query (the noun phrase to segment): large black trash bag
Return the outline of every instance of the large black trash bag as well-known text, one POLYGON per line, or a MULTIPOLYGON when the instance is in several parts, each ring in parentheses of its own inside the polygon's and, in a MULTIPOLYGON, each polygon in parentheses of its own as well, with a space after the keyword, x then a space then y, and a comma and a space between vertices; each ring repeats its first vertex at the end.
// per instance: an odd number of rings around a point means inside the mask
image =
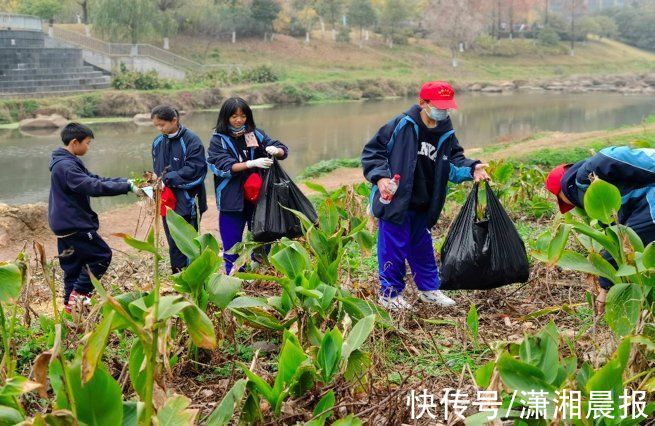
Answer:
POLYGON ((465 204, 449 230, 441 252, 442 267, 440 272, 441 280, 440 288, 449 290, 462 289, 472 290, 477 289, 490 289, 514 283, 527 282, 529 275, 529 267, 525 246, 516 229, 491 188, 486 181, 486 191, 487 205, 483 220, 476 219, 476 211, 478 203, 478 183, 475 184, 465 204))
POLYGON ((313 206, 282 168, 275 158, 274 163, 268 171, 264 179, 259 197, 253 217, 252 232, 254 241, 261 242, 271 242, 283 237, 294 238, 303 235, 302 226, 298 217, 288 209, 296 210, 302 213, 313 223, 317 223, 317 213, 313 206))

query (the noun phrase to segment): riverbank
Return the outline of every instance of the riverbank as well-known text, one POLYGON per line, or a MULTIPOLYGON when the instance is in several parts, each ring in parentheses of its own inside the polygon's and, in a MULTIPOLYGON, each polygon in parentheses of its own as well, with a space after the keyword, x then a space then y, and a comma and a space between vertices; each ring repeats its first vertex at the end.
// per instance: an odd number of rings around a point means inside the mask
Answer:
MULTIPOLYGON (((0 128, 7 129, 17 128, 17 121, 41 115, 59 114, 68 119, 80 119, 97 122, 100 118, 111 121, 131 119, 135 114, 146 113, 158 104, 172 104, 185 111, 216 110, 225 98, 236 95, 243 97, 253 106, 262 106, 388 98, 393 97, 415 97, 421 82, 389 79, 364 79, 355 81, 335 80, 329 82, 292 84, 282 82, 207 89, 152 91, 122 91, 110 90, 58 98, 0 100, 0 128)), ((553 79, 536 79, 494 80, 467 83, 455 80, 451 81, 458 93, 472 92, 494 94, 521 92, 554 93, 578 93, 599 92, 629 94, 655 94, 655 72, 651 73, 592 76, 575 76, 553 79)))

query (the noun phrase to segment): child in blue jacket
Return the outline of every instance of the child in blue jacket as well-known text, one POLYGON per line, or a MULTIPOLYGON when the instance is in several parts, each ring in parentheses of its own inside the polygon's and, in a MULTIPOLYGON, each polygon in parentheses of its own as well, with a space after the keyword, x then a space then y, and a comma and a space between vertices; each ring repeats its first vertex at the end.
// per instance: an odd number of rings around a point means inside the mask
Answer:
MULTIPOLYGON (((152 110, 151 117, 153 124, 161 133, 152 143, 153 170, 158 176, 162 176, 162 181, 165 186, 172 190, 175 200, 175 212, 181 216, 197 230, 199 226, 200 216, 207 210, 206 195, 204 181, 207 170, 204 147, 199 137, 180 123, 178 110, 169 105, 159 105, 152 110)), ((189 260, 179 249, 175 243, 165 220, 164 228, 168 244, 172 272, 177 273, 188 265, 189 260)))
POLYGON ((251 109, 244 99, 237 97, 231 97, 224 102, 219 113, 215 130, 210 143, 207 161, 209 168, 214 174, 216 200, 219 213, 219 230, 223 246, 226 273, 230 273, 237 255, 226 254, 234 245, 242 241, 244 229, 247 225, 250 231, 255 204, 245 199, 243 186, 250 175, 269 168, 274 162, 269 156, 284 160, 288 154, 288 148, 280 142, 271 138, 256 126, 251 109))
MULTIPOLYGON (((655 241, 655 151, 651 149, 635 149, 625 146, 612 146, 603 149, 593 156, 574 164, 562 164, 551 170, 546 181, 546 188, 556 196, 560 212, 565 213, 576 207, 584 208, 584 195, 591 182, 590 176, 595 176, 616 186, 620 191, 622 198, 622 205, 618 213, 619 223, 632 228, 645 245, 655 241)), ((613 284, 610 280, 601 277, 598 282, 601 288, 597 298, 597 305, 599 312, 603 311, 607 292, 613 284)), ((608 252, 603 250, 601 254, 605 259, 616 267, 616 262, 608 252)))
POLYGON ((94 288, 91 282, 88 269, 98 280, 103 276, 110 264, 112 257, 112 250, 97 232, 99 225, 98 216, 91 208, 90 197, 123 195, 131 191, 143 196, 143 191, 135 187, 132 182, 123 178, 104 178, 90 173, 79 157, 85 155, 94 136, 91 129, 79 123, 70 123, 61 130, 61 139, 65 146, 53 151, 49 168, 51 172, 51 184, 48 207, 49 226, 57 237, 57 243, 60 266, 64 273, 64 304, 67 312, 71 312, 71 307, 76 304, 88 305, 94 288))
POLYGON ((490 179, 485 170, 488 165, 465 157, 456 137, 447 110, 458 108, 454 100, 454 90, 448 83, 441 81, 427 82, 421 87, 418 103, 402 114, 388 121, 364 147, 361 159, 365 178, 374 185, 371 200, 372 213, 379 219, 378 248, 379 275, 381 284, 380 303, 388 309, 410 309, 411 305, 401 296, 405 286, 406 260, 410 267, 422 301, 450 307, 456 303, 439 290, 440 283, 430 229, 436 224, 444 204, 449 180, 457 183, 469 180, 490 179), (396 174, 400 175, 398 187, 391 178, 396 174), (388 204, 380 202, 380 196, 392 199, 388 204))

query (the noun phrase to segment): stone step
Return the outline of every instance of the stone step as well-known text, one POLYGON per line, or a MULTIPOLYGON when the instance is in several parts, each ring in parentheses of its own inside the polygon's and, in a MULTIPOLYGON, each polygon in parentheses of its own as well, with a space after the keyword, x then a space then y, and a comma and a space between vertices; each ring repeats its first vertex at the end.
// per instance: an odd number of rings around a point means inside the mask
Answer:
POLYGON ((78 72, 61 72, 57 74, 53 73, 45 74, 17 74, 0 76, 0 82, 20 82, 29 80, 30 81, 39 81, 59 79, 88 78, 95 78, 105 76, 102 72, 91 69, 78 72))
POLYGON ((93 89, 85 89, 65 91, 48 91, 25 93, 4 92, 0 91, 0 99, 11 99, 15 98, 24 99, 45 98, 47 97, 75 95, 79 94, 90 93, 96 92, 99 89, 106 89, 106 87, 101 88, 93 89))
MULTIPOLYGON (((96 83, 89 85, 82 85, 78 84, 68 85, 55 85, 42 88, 47 90, 47 92, 55 93, 59 96, 63 92, 73 92, 86 91, 109 88, 110 84, 108 81, 104 83, 96 83)), ((29 87, 15 87, 4 89, 0 89, 0 93, 4 92, 4 97, 11 97, 12 95, 21 96, 21 94, 31 95, 34 93, 45 93, 45 90, 41 91, 33 86, 29 87)))
POLYGON ((58 75, 62 73, 62 71, 72 73, 81 72, 85 72, 89 70, 95 70, 95 68, 88 66, 82 66, 78 67, 63 68, 65 69, 63 71, 61 67, 53 68, 42 68, 32 67, 25 69, 8 69, 0 70, 0 79, 4 75, 10 76, 15 75, 51 75, 53 74, 58 75))
POLYGON ((25 88, 40 88, 44 87, 47 88, 61 86, 79 85, 84 86, 110 83, 111 81, 109 77, 103 76, 98 77, 88 78, 77 78, 41 80, 31 80, 15 82, 0 81, 0 90, 15 90, 25 88))

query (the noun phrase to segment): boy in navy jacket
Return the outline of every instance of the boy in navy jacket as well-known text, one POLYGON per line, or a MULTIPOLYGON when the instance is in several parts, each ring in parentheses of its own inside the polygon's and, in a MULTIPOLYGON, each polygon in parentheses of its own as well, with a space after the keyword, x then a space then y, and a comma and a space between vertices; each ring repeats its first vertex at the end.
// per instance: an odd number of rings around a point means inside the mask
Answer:
MULTIPOLYGON (((554 168, 549 174, 546 181, 546 188, 556 196, 560 212, 565 213, 576 207, 584 208, 584 195, 591 182, 591 176, 593 175, 616 186, 620 191, 622 198, 622 206, 618 213, 619 223, 632 228, 645 245, 655 240, 655 149, 635 149, 625 146, 613 146, 603 149, 594 156, 574 164, 562 164, 554 168)), ((597 298, 598 309, 602 312, 607 292, 612 285, 612 281, 601 277, 599 281, 601 290, 597 298)), ((616 267, 616 262, 608 252, 602 250, 601 255, 616 267)))
MULTIPOLYGON (((162 176, 162 183, 171 190, 175 198, 175 212, 181 216, 197 230, 200 222, 200 215, 207 210, 206 195, 204 181, 207 170, 204 147, 199 137, 180 123, 178 110, 168 105, 161 105, 154 108, 151 113, 153 124, 161 133, 152 143, 153 170, 158 176, 162 176)), ((188 265, 188 259, 179 249, 175 243, 165 220, 164 228, 168 243, 172 273, 177 273, 188 265)))
POLYGON ((64 283, 65 289, 64 300, 65 308, 70 313, 73 303, 89 304, 93 286, 90 280, 88 268, 98 280, 104 275, 112 259, 112 251, 97 232, 99 225, 98 216, 90 207, 90 197, 111 196, 126 194, 131 191, 140 195, 144 192, 135 187, 132 182, 122 178, 104 178, 90 173, 79 157, 86 153, 94 136, 90 128, 78 123, 70 123, 61 131, 61 137, 65 147, 61 147, 53 151, 49 168, 51 172, 51 185, 49 197, 48 214, 49 224, 57 239, 60 266, 64 272, 64 283))
POLYGON ((362 155, 362 165, 366 179, 374 185, 371 197, 371 208, 375 217, 379 218, 378 249, 379 275, 381 284, 380 303, 388 309, 408 309, 412 307, 402 296, 406 272, 405 261, 409 264, 422 301, 450 307, 456 303, 439 291, 439 279, 430 229, 436 224, 445 201, 448 181, 459 183, 468 180, 490 179, 485 170, 487 165, 465 157, 456 137, 447 110, 457 108, 454 98, 454 90, 448 83, 441 81, 424 83, 420 91, 418 104, 411 107, 407 112, 392 119, 365 145, 362 155), (397 174, 401 176, 397 186, 391 178, 397 174), (380 196, 392 200, 388 204, 380 201, 380 196))

